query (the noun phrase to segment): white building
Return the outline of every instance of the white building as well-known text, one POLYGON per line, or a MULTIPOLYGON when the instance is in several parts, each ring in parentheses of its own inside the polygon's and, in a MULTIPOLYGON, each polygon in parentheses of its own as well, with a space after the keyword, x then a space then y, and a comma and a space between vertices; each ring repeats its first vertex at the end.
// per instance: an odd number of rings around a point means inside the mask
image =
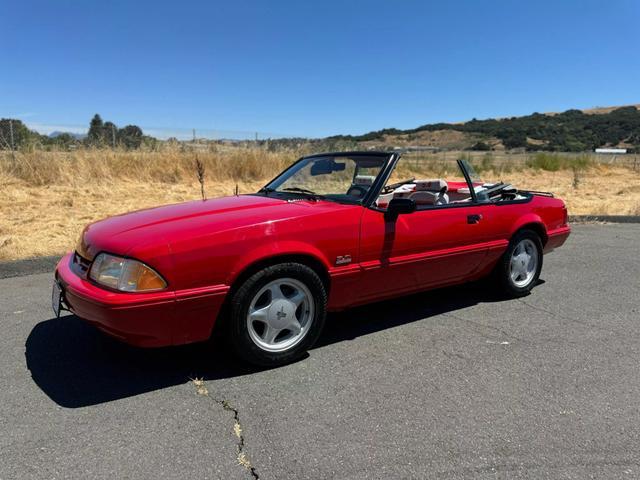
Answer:
POLYGON ((625 154, 627 153, 627 149, 621 148, 596 148, 594 153, 605 154, 625 154))

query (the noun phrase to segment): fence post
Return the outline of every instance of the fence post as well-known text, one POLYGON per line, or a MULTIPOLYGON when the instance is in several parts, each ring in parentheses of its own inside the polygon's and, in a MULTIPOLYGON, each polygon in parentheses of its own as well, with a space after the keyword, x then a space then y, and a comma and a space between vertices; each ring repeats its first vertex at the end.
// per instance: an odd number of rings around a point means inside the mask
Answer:
POLYGON ((9 119, 10 138, 12 155, 13 160, 15 160, 15 146, 14 141, 13 124, 12 119, 9 119))

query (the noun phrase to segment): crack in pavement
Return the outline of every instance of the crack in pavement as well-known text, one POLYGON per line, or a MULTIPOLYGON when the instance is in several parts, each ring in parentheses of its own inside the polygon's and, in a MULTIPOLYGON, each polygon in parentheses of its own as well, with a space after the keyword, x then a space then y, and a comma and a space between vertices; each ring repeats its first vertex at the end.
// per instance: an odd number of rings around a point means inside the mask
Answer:
POLYGON ((459 353, 453 352, 449 352, 443 349, 442 348, 442 353, 446 356, 450 358, 456 358, 464 360, 469 360, 469 358, 459 353))
POLYGON ((629 332, 621 332, 614 328, 603 328, 601 325, 579 320, 559 313, 557 312, 553 312, 547 309, 533 305, 527 302, 520 298, 517 299, 517 301, 523 305, 532 309, 536 311, 550 315, 553 317, 561 319, 584 326, 599 330, 608 333, 614 333, 620 336, 625 338, 629 337, 629 332))
MULTIPOLYGON (((559 340, 555 338, 541 338, 539 342, 525 339, 514 335, 501 328, 477 322, 449 313, 443 313, 442 315, 450 317, 457 320, 474 326, 496 331, 508 338, 530 345, 537 345, 541 343, 556 343, 562 345, 574 345, 578 342, 574 342, 566 340, 559 340)), ((484 335, 480 332, 480 337, 487 339, 487 343, 500 343, 504 345, 504 343, 498 342, 494 342, 492 338, 484 335)), ((530 306, 538 311, 535 307, 530 306)), ((531 305, 525 304, 529 306, 531 305)))
POLYGON ((210 395, 208 390, 205 385, 204 380, 200 378, 192 378, 191 381, 195 386, 197 394, 209 398, 216 404, 220 406, 226 411, 232 413, 234 420, 234 424, 233 431, 238 440, 236 445, 237 449, 237 463, 246 469, 255 480, 259 480, 260 477, 255 468, 251 463, 245 451, 245 440, 240 419, 238 410, 229 404, 228 400, 220 400, 210 395))
MULTIPOLYGON (((443 315, 454 319, 471 325, 489 330, 497 331, 506 337, 525 343, 530 343, 528 340, 515 336, 502 329, 498 327, 493 326, 484 324, 480 322, 475 322, 471 320, 460 317, 449 312, 443 313, 443 315)), ((484 335, 480 334, 481 337, 492 340, 484 335)))
MULTIPOLYGON (((610 333, 615 333, 619 335, 624 335, 615 329, 606 329, 597 325, 571 318, 530 304, 519 298, 515 298, 519 303, 533 310, 547 314, 564 320, 610 333)), ((477 327, 496 331, 509 338, 531 345, 536 345, 540 343, 515 336, 503 329, 464 318, 448 312, 441 314, 477 327)), ((549 338, 541 338, 541 342, 557 343, 563 345, 574 345, 578 342, 573 342, 565 339, 549 338)), ((480 336, 484 338, 489 338, 481 333, 480 336)))

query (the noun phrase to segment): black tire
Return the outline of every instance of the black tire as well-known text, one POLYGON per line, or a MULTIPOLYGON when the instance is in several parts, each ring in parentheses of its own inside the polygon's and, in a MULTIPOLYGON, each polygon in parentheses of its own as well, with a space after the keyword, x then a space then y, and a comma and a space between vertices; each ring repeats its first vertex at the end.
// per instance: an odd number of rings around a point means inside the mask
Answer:
POLYGON ((499 261, 494 271, 494 277, 500 292, 510 298, 515 298, 527 295, 538 282, 542 267, 543 261, 543 246, 540 238, 538 234, 531 230, 525 229, 517 232, 511 240, 507 249, 499 261), (512 278, 511 273, 511 259, 515 249, 524 240, 529 240, 535 247, 535 252, 537 255, 537 265, 533 277, 524 285, 517 285, 512 278))
POLYGON ((227 331, 233 352, 242 360, 250 364, 267 367, 273 367, 289 363, 303 356, 316 342, 324 326, 326 314, 327 295, 325 286, 315 271, 305 265, 297 263, 283 263, 267 267, 250 276, 235 292, 230 303, 227 331), (285 351, 275 352, 265 350, 252 340, 247 323, 247 317, 251 302, 261 289, 271 282, 281 278, 291 278, 303 283, 311 294, 314 304, 313 315, 309 315, 310 321, 309 327, 303 338, 295 345, 285 351))

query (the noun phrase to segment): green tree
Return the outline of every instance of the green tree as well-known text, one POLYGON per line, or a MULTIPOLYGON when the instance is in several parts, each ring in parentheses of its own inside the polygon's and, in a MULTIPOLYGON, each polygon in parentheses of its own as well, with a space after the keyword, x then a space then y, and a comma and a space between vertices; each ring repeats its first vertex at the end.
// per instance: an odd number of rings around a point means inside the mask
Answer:
POLYGON ((113 122, 105 121, 102 130, 102 136, 104 144, 111 146, 115 148, 118 142, 118 128, 113 122))
POLYGON ((477 141, 471 148, 471 150, 480 151, 490 151, 492 147, 488 144, 482 141, 477 141))
POLYGON ((102 119, 99 114, 95 114, 93 118, 91 119, 87 139, 90 144, 98 146, 103 145, 105 140, 104 131, 104 124, 102 119))
POLYGON ((127 125, 118 131, 118 139, 119 143, 123 145, 127 148, 132 149, 138 148, 141 146, 143 138, 143 132, 141 128, 135 125, 127 125))
POLYGON ((524 132, 518 131, 511 131, 499 136, 502 140, 505 147, 509 149, 524 147, 527 145, 526 136, 524 132))
POLYGON ((60 134, 53 138, 48 139, 48 143, 55 146, 64 148, 65 149, 69 149, 70 147, 78 144, 78 140, 74 136, 70 134, 65 132, 60 134))
POLYGON ((40 135, 28 129, 28 128, 21 120, 2 118, 0 121, 0 149, 7 149, 5 150, 17 149, 31 142, 37 141, 40 137, 40 135))

